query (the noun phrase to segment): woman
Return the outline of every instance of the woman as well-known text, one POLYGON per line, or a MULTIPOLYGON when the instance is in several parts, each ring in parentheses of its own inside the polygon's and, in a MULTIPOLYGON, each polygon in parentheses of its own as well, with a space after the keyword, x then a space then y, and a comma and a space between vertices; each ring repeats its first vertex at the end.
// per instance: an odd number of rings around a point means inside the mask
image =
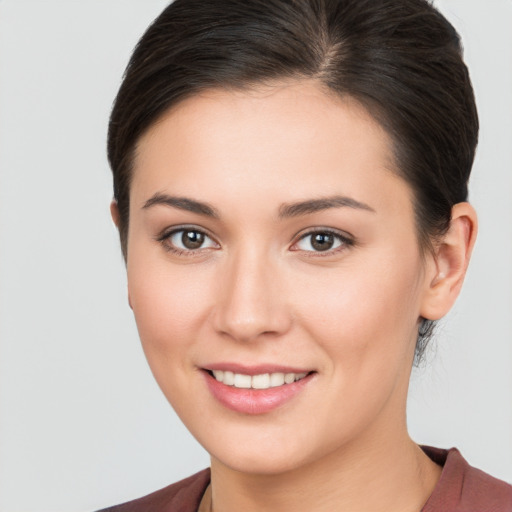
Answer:
POLYGON ((211 469, 148 496, 108 510, 236 510, 381 511, 512 510, 512 487, 469 466, 456 449, 446 451, 416 446, 407 433, 405 404, 413 359, 420 358, 435 322, 449 311, 460 290, 476 236, 476 214, 467 201, 467 185, 477 140, 478 123, 472 90, 455 29, 425 0, 220 0, 213 3, 196 0, 176 0, 156 20, 136 47, 112 112, 109 135, 109 157, 114 176, 113 218, 118 228, 127 265, 129 297, 145 352, 158 384, 189 430, 211 455, 211 469))

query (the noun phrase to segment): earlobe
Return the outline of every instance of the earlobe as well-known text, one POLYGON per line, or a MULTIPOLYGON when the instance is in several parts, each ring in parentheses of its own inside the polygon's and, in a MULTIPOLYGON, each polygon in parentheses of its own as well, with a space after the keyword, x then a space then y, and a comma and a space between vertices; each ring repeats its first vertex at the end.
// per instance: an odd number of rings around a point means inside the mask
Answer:
POLYGON ((117 201, 114 199, 110 202, 110 207, 111 217, 114 223, 119 230, 120 218, 120 217, 118 205, 117 201))
POLYGON ((477 218, 475 210, 469 203, 465 202, 454 205, 452 209, 452 216, 449 229, 441 241, 436 245, 430 273, 427 277, 427 288, 422 302, 421 317, 431 320, 437 320, 446 315, 453 305, 460 292, 477 234, 477 218))

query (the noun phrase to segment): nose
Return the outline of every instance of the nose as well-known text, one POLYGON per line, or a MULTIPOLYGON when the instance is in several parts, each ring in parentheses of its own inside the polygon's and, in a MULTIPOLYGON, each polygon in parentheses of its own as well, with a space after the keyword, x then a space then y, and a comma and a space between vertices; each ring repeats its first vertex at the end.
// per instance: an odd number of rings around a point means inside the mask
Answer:
POLYGON ((255 254, 247 256, 241 254, 227 262, 225 268, 222 273, 213 316, 214 326, 216 331, 237 341, 248 342, 263 338, 274 338, 287 332, 291 325, 292 319, 287 303, 286 293, 282 275, 276 265, 261 255, 255 254))

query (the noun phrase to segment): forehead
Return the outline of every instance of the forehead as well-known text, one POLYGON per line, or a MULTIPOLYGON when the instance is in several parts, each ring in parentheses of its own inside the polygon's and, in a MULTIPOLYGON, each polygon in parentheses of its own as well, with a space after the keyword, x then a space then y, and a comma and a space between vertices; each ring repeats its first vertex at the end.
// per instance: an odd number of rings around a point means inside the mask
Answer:
POLYGON ((299 199, 306 195, 324 195, 331 190, 342 187, 341 193, 361 194, 363 188, 376 188, 378 182, 386 179, 396 183, 395 167, 391 138, 359 102, 350 97, 340 97, 330 93, 313 81, 289 83, 280 83, 239 91, 221 89, 208 91, 184 100, 161 117, 140 140, 137 147, 132 186, 135 200, 143 200, 160 189, 171 190, 185 194, 217 196, 222 201, 222 194, 237 194, 246 189, 252 190, 271 198, 278 189, 286 189, 288 200, 299 199))

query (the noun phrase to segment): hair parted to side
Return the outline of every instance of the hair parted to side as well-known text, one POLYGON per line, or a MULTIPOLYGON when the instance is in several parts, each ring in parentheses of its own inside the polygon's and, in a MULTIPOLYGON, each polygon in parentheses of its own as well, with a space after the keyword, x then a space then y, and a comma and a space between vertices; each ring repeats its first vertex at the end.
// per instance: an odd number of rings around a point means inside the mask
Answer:
MULTIPOLYGON (((413 193, 419 243, 424 250, 445 233, 450 223, 452 205, 467 200, 467 186, 478 138, 478 119, 471 82, 463 60, 460 39, 452 25, 426 0, 175 0, 157 17, 138 43, 129 62, 111 114, 108 137, 108 156, 114 179, 114 198, 118 203, 120 236, 123 255, 127 257, 130 191, 134 157, 138 140, 167 110, 186 98, 212 88, 243 89, 283 79, 313 79, 333 93, 357 99, 392 137, 398 174, 410 185, 413 193)), ((417 346, 417 361, 421 356, 432 331, 432 322, 425 320, 420 329, 417 346)))

